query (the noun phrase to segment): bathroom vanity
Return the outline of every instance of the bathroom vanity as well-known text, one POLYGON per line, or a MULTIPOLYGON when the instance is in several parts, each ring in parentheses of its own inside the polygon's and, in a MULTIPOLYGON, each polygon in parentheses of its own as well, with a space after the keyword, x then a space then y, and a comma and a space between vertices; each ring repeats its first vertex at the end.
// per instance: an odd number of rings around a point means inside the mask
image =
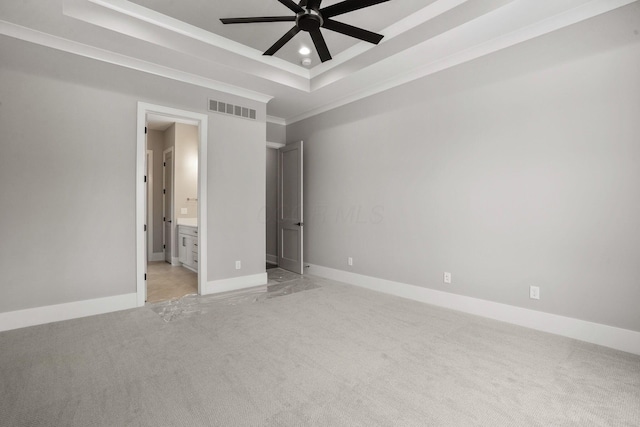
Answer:
POLYGON ((198 271, 198 231, 197 226, 187 225, 182 225, 178 224, 178 248, 179 262, 185 267, 196 272, 198 271))

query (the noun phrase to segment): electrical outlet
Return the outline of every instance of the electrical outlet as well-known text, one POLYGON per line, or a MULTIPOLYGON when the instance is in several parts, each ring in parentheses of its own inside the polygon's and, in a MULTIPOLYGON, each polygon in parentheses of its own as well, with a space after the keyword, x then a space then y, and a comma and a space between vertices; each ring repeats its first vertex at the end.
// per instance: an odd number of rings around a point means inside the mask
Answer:
POLYGON ((239 260, 235 262, 235 267, 237 270, 241 269, 241 260, 240 262, 239 260))
POLYGON ((352 257, 348 257, 348 264, 349 266, 353 266, 353 259, 352 257))
POLYGON ((530 286, 530 298, 533 299, 539 300, 540 298, 540 288, 536 286, 530 286))
POLYGON ((450 272, 444 272, 443 279, 444 283, 449 284, 453 283, 452 282, 452 276, 450 272))

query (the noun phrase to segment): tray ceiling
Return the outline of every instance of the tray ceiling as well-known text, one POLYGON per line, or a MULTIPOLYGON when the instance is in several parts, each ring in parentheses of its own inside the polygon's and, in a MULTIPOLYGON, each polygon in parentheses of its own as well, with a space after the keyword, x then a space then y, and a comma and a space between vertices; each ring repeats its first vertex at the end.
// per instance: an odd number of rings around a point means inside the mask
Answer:
MULTIPOLYGON (((288 15, 293 13, 276 0, 131 0, 25 0, 0 3, 0 34, 21 39, 130 68, 268 103, 267 113, 290 123, 393 87, 458 65, 627 5, 638 15, 639 0, 393 0, 339 16, 341 22, 378 32, 385 36, 380 44, 374 45, 322 29, 333 58, 323 64, 312 51, 313 62, 309 68, 300 65, 301 55, 296 51, 304 45, 314 50, 308 34, 300 33, 272 58, 261 54, 294 25, 290 22, 223 25, 219 18, 279 15, 288 15)), ((340 0, 324 0, 322 7, 334 4, 340 0)))
MULTIPOLYGON (((132 2, 165 15, 263 52, 293 26, 292 22, 223 25, 219 18, 267 16, 294 16, 293 12, 276 0, 213 1, 209 0, 190 0, 186 2, 169 0, 132 0, 132 2)), ((435 0, 393 0, 348 13, 335 18, 335 20, 376 32, 380 31, 434 2, 435 0)), ((308 33, 301 32, 289 43, 277 52, 275 56, 299 66, 303 57, 297 51, 304 46, 311 48, 312 66, 320 63, 308 33)), ((321 31, 331 52, 334 56, 360 42, 356 39, 326 29, 321 31)), ((320 5, 324 7, 341 2, 343 0, 324 0, 320 5)))

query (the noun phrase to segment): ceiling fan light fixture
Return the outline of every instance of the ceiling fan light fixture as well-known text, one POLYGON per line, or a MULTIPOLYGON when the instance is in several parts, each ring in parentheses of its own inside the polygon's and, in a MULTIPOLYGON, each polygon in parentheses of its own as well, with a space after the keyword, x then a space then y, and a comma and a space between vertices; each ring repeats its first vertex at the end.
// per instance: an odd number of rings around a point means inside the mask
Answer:
POLYGON ((311 58, 306 57, 308 58, 302 58, 301 63, 302 65, 307 67, 311 65, 312 61, 311 58))
POLYGON ((272 56, 301 31, 307 32, 310 36, 321 61, 323 62, 333 59, 320 29, 324 29, 332 31, 374 44, 378 44, 384 36, 370 31, 331 19, 336 16, 382 3, 391 0, 344 0, 327 7, 321 7, 322 0, 300 0, 298 4, 293 0, 277 0, 296 14, 292 16, 276 16, 225 18, 220 19, 223 24, 235 24, 295 21, 295 25, 268 49, 262 54, 272 56))

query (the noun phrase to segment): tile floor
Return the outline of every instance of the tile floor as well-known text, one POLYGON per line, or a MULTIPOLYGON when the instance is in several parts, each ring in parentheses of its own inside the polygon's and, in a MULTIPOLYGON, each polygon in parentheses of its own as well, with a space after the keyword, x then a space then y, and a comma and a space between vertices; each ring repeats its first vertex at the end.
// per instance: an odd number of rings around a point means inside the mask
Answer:
POLYGON ((149 262, 147 265, 147 303, 154 303, 182 297, 191 294, 197 294, 197 274, 181 266, 174 266, 161 260, 160 262, 149 262))

